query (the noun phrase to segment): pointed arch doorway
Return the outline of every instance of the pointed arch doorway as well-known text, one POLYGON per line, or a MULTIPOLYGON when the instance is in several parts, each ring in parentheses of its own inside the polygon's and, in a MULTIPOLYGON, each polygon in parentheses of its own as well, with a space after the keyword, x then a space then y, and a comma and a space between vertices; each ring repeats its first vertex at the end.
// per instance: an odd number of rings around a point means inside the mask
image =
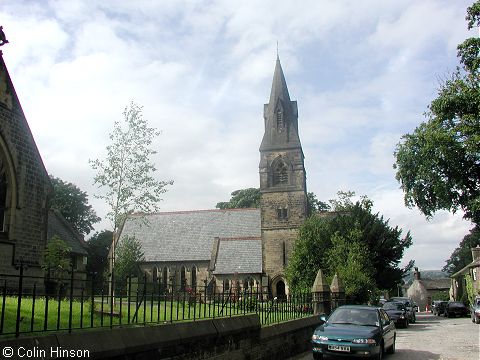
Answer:
POLYGON ((275 296, 278 300, 282 299, 285 299, 287 295, 288 289, 286 282, 284 278, 280 276, 279 276, 275 278, 274 278, 271 283, 271 289, 272 295, 275 299, 275 296))

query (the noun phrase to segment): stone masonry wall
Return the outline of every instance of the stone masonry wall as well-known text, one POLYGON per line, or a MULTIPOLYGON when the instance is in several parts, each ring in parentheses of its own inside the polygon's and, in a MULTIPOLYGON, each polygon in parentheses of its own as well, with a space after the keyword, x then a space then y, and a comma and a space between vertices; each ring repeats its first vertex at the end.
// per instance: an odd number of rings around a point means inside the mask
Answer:
POLYGON ((8 183, 6 218, 6 232, 1 234, 0 240, 2 248, 9 247, 8 256, 0 256, 0 272, 7 272, 14 271, 13 265, 22 259, 29 267, 29 273, 33 275, 39 264, 40 255, 44 248, 46 240, 48 195, 50 190, 48 175, 45 169, 32 135, 11 83, 3 60, 0 55, 0 143, 0 155, 6 168, 9 184, 8 183))
POLYGON ((45 358, 57 358, 58 350, 75 351, 83 351, 81 358, 113 360, 123 360, 198 359, 233 360, 284 359, 309 349, 310 339, 314 329, 321 323, 318 316, 291 321, 261 328, 257 314, 237 317, 214 319, 192 322, 133 328, 118 328, 110 330, 86 331, 73 333, 5 340, 0 341, 0 348, 11 347, 14 355, 9 359, 22 359, 18 352, 21 346, 23 352, 30 349, 36 349, 38 354, 45 350, 45 358))

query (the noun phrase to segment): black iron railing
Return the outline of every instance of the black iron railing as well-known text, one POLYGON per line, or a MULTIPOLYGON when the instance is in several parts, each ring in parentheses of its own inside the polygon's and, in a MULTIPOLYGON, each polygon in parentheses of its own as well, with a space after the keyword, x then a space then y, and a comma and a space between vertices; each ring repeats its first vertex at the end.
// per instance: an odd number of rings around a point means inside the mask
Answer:
POLYGON ((0 274, 0 336, 17 336, 21 334, 54 331, 71 331, 81 329, 135 325, 156 324, 236 316, 257 313, 263 326, 270 324, 312 315, 311 294, 290 294, 279 299, 271 297, 267 288, 259 285, 243 288, 237 283, 227 289, 215 285, 215 283, 204 281, 204 285, 189 287, 172 283, 150 282, 146 275, 139 279, 130 277, 122 284, 104 281, 101 290, 95 292, 95 277, 71 271, 59 275, 48 272, 44 277, 26 276, 22 265, 16 275, 0 274))

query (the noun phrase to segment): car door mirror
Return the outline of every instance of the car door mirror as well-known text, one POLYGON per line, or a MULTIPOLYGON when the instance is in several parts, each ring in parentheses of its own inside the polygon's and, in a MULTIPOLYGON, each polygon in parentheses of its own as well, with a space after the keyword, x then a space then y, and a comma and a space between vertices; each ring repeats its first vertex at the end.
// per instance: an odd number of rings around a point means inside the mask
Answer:
POLYGON ((327 316, 326 314, 322 314, 318 317, 320 317, 320 321, 323 323, 325 323, 327 320, 327 316))

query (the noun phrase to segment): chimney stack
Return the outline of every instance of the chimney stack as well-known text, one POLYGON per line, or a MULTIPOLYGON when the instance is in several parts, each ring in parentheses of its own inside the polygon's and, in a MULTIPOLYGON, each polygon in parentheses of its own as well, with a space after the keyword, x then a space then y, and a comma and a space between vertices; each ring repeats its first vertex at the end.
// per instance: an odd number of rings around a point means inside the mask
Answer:
POLYGON ((480 245, 476 245, 478 246, 474 248, 471 248, 473 261, 480 259, 480 245))

